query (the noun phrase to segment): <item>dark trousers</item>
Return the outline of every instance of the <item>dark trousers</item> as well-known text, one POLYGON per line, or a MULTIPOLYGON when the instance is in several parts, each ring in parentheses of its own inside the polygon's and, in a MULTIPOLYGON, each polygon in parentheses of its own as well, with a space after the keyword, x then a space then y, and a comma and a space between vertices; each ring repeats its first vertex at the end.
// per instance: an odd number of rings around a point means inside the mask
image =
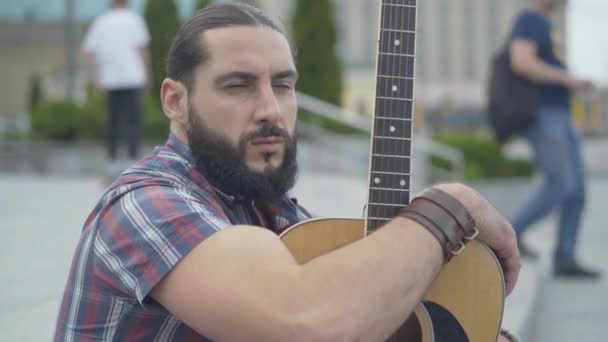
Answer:
POLYGON ((142 119, 141 88, 131 88, 129 89, 107 90, 107 96, 108 118, 106 128, 106 142, 108 157, 111 159, 117 159, 118 141, 119 141, 121 118, 126 118, 127 128, 128 154, 129 158, 135 159, 138 155, 141 138, 142 125, 142 119))

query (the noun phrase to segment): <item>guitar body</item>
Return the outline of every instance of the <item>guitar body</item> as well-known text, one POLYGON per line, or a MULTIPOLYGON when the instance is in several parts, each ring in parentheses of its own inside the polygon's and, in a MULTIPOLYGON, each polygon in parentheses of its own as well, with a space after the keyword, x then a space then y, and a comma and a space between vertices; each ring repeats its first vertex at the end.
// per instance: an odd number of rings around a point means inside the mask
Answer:
MULTIPOLYGON (((393 336, 394 341, 422 342, 485 342, 496 341, 501 325, 505 297, 503 275, 497 259, 487 246, 477 241, 471 241, 463 252, 444 267, 413 314, 393 336)), ((300 264, 344 246, 365 237, 366 231, 364 219, 332 219, 328 218, 305 221, 285 231, 280 237, 300 264)))

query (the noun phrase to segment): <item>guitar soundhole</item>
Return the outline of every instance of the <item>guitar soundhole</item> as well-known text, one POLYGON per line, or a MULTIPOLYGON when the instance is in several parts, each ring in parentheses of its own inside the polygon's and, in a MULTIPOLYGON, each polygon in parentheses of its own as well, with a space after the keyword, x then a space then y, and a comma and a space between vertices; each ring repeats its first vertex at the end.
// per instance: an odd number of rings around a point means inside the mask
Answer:
MULTIPOLYGON (((430 319, 434 336, 430 342, 470 342, 466 332, 457 319, 451 312, 442 306, 436 303, 428 301, 423 302, 430 319)), ((412 315, 388 341, 413 342, 418 342, 423 341, 422 326, 415 315, 412 315)))
POLYGON ((448 310, 442 306, 436 303, 428 301, 424 301, 424 305, 432 321, 434 334, 434 342, 469 342, 469 339, 464 329, 454 315, 448 310))
POLYGON ((422 329, 420 323, 417 318, 416 315, 412 314, 405 323, 401 326, 399 330, 394 333, 391 338, 386 341, 414 341, 412 342, 422 341, 422 329))

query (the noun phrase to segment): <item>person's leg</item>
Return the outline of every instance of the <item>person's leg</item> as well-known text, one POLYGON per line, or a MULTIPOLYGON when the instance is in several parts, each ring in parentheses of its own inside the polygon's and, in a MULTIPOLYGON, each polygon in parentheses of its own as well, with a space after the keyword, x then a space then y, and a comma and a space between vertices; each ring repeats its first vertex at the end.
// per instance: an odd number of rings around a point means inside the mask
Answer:
POLYGON ((107 110, 106 133, 105 131, 106 141, 107 155, 110 160, 115 160, 117 157, 117 144, 119 129, 120 101, 120 96, 119 91, 115 90, 109 90, 106 94, 107 110))
POLYGON ((142 112, 141 93, 140 89, 130 89, 127 94, 128 108, 128 155, 131 160, 136 159, 138 156, 141 139, 142 123, 142 112))
POLYGON ((518 236, 522 234, 532 225, 548 215, 561 201, 564 185, 563 168, 567 161, 564 151, 568 145, 563 126, 554 120, 554 111, 550 108, 544 108, 540 110, 537 122, 524 133, 534 153, 534 160, 536 167, 543 173, 543 181, 538 189, 521 207, 516 213, 511 222, 518 236))
POLYGON ((562 277, 573 277, 589 279, 597 279, 601 277, 601 273, 582 266, 577 262, 575 254, 582 216, 585 204, 586 194, 586 181, 580 139, 567 113, 567 128, 569 140, 569 150, 567 151, 572 167, 572 180, 571 187, 567 189, 560 209, 558 241, 554 257, 554 275, 562 277))
POLYGON ((569 187, 565 189, 564 199, 561 204, 559 220, 559 237, 555 255, 555 261, 557 265, 562 264, 568 264, 574 261, 574 256, 578 230, 585 204, 586 194, 586 190, 584 168, 584 164, 582 159, 580 141, 577 133, 572 125, 568 111, 564 113, 560 113, 559 118, 563 120, 566 128, 568 141, 568 148, 564 152, 567 156, 570 167, 568 176, 571 180, 569 187))

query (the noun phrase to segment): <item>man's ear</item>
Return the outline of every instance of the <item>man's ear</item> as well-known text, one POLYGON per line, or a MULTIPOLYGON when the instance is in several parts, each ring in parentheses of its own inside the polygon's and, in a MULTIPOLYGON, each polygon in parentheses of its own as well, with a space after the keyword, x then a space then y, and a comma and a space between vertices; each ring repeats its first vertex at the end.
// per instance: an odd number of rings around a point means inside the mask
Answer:
POLYGON ((166 116, 173 122, 179 123, 185 127, 188 122, 188 92, 185 86, 181 82, 173 80, 169 78, 165 78, 161 87, 161 99, 163 110, 166 116))

